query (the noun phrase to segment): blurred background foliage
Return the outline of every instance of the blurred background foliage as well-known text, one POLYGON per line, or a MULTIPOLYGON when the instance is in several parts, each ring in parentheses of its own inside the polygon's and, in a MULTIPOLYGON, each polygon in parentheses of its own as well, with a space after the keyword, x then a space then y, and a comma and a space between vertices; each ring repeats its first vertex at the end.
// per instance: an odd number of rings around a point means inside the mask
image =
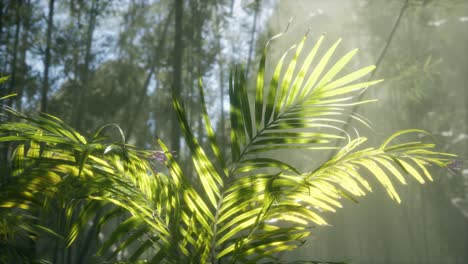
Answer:
MULTIPOLYGON (((370 139, 380 142, 394 131, 407 128, 420 128, 430 131, 445 151, 459 154, 463 160, 468 156, 468 86, 468 2, 464 0, 315 0, 220 0, 87 0, 0 0, 0 77, 9 75, 10 79, 0 85, 0 97, 16 92, 19 96, 6 99, 1 103, 31 114, 45 112, 58 116, 84 134, 89 133, 102 123, 115 122, 122 127, 130 143, 146 149, 155 148, 155 135, 168 143, 189 170, 190 165, 171 104, 171 92, 176 91, 185 103, 191 125, 198 137, 205 138, 197 88, 198 76, 204 79, 209 110, 222 145, 226 145, 229 133, 227 87, 230 64, 245 63, 247 74, 253 71, 266 41, 276 33, 283 31, 292 16, 292 21, 285 37, 272 46, 272 54, 279 54, 309 31, 309 38, 316 39, 325 32, 330 43, 342 36, 341 52, 358 46, 360 50, 355 67, 378 63, 374 79, 386 79, 382 87, 363 94, 363 98, 379 98, 381 103, 355 109, 370 119, 375 131, 362 129, 370 139)), ((388 200, 385 193, 377 191, 357 205, 345 201, 345 209, 327 217, 333 228, 318 228, 299 252, 284 257, 291 259, 353 260, 357 263, 466 263, 468 259, 468 169, 459 166, 450 171, 439 171, 436 182, 424 187, 414 184, 399 188, 404 204, 398 205, 388 200)), ((326 158, 309 152, 289 157, 300 167, 311 166, 326 158)), ((8 176, 8 146, 2 146, 0 154, 0 169, 4 183, 8 176)), ((12 117, 0 116, 1 123, 12 117)), ((267 74, 271 74, 271 65, 267 64, 267 74)))

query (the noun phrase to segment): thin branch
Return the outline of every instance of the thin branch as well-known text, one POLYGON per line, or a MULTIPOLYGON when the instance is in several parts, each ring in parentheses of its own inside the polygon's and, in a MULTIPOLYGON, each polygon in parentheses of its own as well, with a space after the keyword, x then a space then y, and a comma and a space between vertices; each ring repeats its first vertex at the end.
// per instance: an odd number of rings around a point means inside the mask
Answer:
POLYGON ((168 28, 174 12, 173 13, 174 8, 173 7, 168 15, 164 25, 163 26, 163 32, 162 32, 157 45, 155 48, 155 58, 152 59, 151 65, 144 83, 138 98, 138 100, 135 111, 133 114, 133 118, 130 119, 130 124, 128 130, 126 134, 129 139, 134 131, 134 130, 145 100, 151 79, 157 68, 160 63, 160 56, 163 50, 165 45, 168 28))
MULTIPOLYGON (((376 74, 384 58, 393 39, 397 29, 399 26, 402 18, 405 12, 409 5, 409 0, 406 0, 402 7, 390 33, 384 47, 381 52, 375 64, 376 68, 371 74, 368 79, 368 81, 372 80, 376 74)), ((342 130, 346 131, 349 129, 352 119, 352 115, 349 115, 342 130)), ((361 104, 355 104, 351 110, 351 114, 357 111, 360 105, 361 104)), ((331 159, 336 153, 336 151, 331 151, 329 156, 328 156, 327 160, 331 159)), ((361 101, 363 98, 365 93, 363 91, 359 96, 357 101, 361 101)), ((338 147, 341 143, 342 139, 337 139, 335 147, 338 147)))

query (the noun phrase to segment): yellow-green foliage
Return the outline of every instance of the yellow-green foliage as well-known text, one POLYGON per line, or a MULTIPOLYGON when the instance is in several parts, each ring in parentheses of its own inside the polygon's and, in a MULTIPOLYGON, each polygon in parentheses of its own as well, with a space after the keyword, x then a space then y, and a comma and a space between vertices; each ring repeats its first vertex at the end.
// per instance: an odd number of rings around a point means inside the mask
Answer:
MULTIPOLYGON (((32 208, 46 208, 52 200, 66 211, 70 222, 66 242, 71 245, 89 221, 107 204, 123 209, 124 215, 115 210, 107 211, 98 222, 100 227, 116 216, 125 217, 103 244, 99 252, 103 257, 112 258, 120 251, 127 250, 128 261, 136 261, 151 253, 151 263, 244 263, 273 258, 275 253, 296 248, 306 239, 314 225, 327 225, 323 213, 341 207, 340 197, 353 200, 373 190, 364 175, 374 176, 395 201, 400 202, 400 198, 392 182, 406 183, 407 178, 413 178, 422 183, 433 178, 427 168, 432 165, 446 166, 453 155, 433 151, 435 145, 415 141, 393 144, 395 138, 408 133, 426 133, 415 129, 398 132, 377 148, 363 147, 366 137, 353 138, 341 129, 350 106, 374 101, 354 102, 353 97, 382 80, 359 82, 360 78, 374 70, 374 65, 337 77, 358 50, 349 52, 331 66, 327 67, 340 41, 338 41, 319 58, 323 36, 310 51, 304 51, 304 44, 309 38, 305 37, 281 57, 270 80, 265 80, 265 68, 268 46, 264 50, 257 75, 255 99, 250 103, 243 68, 232 71, 230 82, 231 157, 224 157, 216 141, 216 134, 209 121, 200 80, 201 101, 208 139, 215 158, 209 158, 191 131, 180 98, 173 98, 174 106, 195 168, 197 184, 187 178, 168 148, 158 139, 168 171, 167 175, 152 169, 151 151, 142 151, 126 144, 123 132, 121 142, 106 144, 101 137, 101 129, 89 140, 55 117, 46 115, 34 119, 8 108, 4 109, 23 121, 0 124, 0 142, 15 142, 14 169, 10 182, 2 187, 0 206, 7 208, 18 208, 26 212, 32 208), (285 161, 263 155, 268 152, 308 149, 322 150, 333 149, 331 143, 339 139, 349 139, 332 158, 310 171, 300 171, 285 161), (294 53, 288 64, 284 65, 289 53, 294 53), (75 208, 82 208, 78 215, 73 213, 75 208), (127 247, 132 243, 137 245, 135 250, 127 247), (305 58, 300 66, 299 58, 305 58)), ((365 123, 361 118, 355 117, 358 121, 365 123)))

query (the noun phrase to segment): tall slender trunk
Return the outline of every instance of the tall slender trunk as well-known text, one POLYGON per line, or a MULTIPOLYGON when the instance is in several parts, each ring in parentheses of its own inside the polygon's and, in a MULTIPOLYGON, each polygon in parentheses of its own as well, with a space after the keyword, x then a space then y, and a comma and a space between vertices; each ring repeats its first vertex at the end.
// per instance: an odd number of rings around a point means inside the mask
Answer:
POLYGON ((221 59, 219 61, 219 72, 220 70, 219 82, 220 88, 219 86, 220 92, 220 128, 218 128, 218 131, 220 131, 220 141, 221 151, 224 157, 225 151, 225 143, 226 145, 225 138, 225 129, 224 100, 225 95, 224 84, 225 79, 224 76, 224 68, 221 59))
POLYGON ((21 20, 22 24, 21 37, 19 52, 19 62, 18 81, 18 85, 22 88, 18 90, 18 94, 16 97, 16 109, 21 112, 22 110, 22 106, 23 90, 25 89, 26 81, 28 73, 27 72, 27 68, 26 57, 27 51, 30 47, 28 37, 30 33, 32 8, 31 4, 31 0, 26 0, 23 5, 22 9, 21 20))
POLYGON ((86 102, 84 99, 87 91, 87 87, 89 84, 89 77, 91 60, 92 56, 91 51, 93 40, 93 36, 96 24, 97 17, 99 10, 99 0, 93 0, 89 13, 88 26, 86 36, 85 56, 84 64, 80 71, 80 93, 78 97, 77 107, 75 113, 75 126, 77 130, 81 130, 83 125, 84 112, 86 108, 86 102))
MULTIPOLYGON (((3 11, 4 7, 4 2, 2 1, 0 1, 0 36, 2 36, 3 32, 3 19, 4 15, 3 11)), ((0 37, 0 41, 2 40, 0 37)))
MULTIPOLYGON (((201 60, 201 56, 203 53, 203 49, 202 47, 203 43, 202 39, 203 35, 203 27, 205 18, 202 12, 206 6, 202 6, 201 3, 197 3, 195 10, 195 16, 191 19, 196 19, 192 22, 195 26, 195 41, 196 45, 195 46, 195 50, 198 56, 196 57, 197 61, 196 63, 197 67, 196 66, 197 71, 195 73, 195 87, 198 87, 198 79, 202 77, 204 73, 203 65, 201 60)), ((193 107, 192 111, 194 111, 196 116, 198 125, 197 126, 198 130, 197 132, 200 144, 203 144, 204 139, 203 137, 204 133, 203 116, 201 108, 193 107), (201 110, 195 110, 199 108, 201 110)), ((198 89, 196 88, 193 90, 198 91, 198 89)), ((193 84, 192 78, 190 79, 193 84)))
POLYGON ((47 29, 46 44, 44 64, 43 81, 42 89, 41 94, 41 104, 40 108, 41 112, 47 112, 48 97, 49 83, 49 71, 51 56, 51 51, 50 53, 51 45, 51 38, 53 27, 54 6, 55 0, 50 0, 49 4, 49 8, 47 25, 47 29))
MULTIPOLYGON (((220 118, 218 130, 217 134, 220 134, 219 142, 221 149, 221 153, 224 157, 225 151, 225 127, 224 104, 224 95, 225 97, 224 84, 225 79, 224 76, 224 65, 223 56, 221 52, 222 50, 221 37, 221 31, 220 27, 221 23, 218 16, 216 16, 215 20, 216 30, 216 35, 215 33, 216 38, 218 57, 217 61, 219 70, 219 75, 220 109, 220 118)), ((215 7, 216 11, 215 11, 217 15, 219 11, 217 5, 215 7)))
POLYGON ((260 0, 255 0, 254 7, 254 15, 251 33, 250 39, 249 50, 248 59, 247 64, 245 70, 245 78, 248 79, 248 75, 250 68, 251 63, 253 59, 253 54, 255 43, 255 35, 257 27, 257 19, 260 7, 260 0))
MULTIPOLYGON (((80 98, 81 93, 81 89, 79 85, 80 65, 80 45, 77 41, 73 41, 71 46, 73 67, 73 72, 71 82, 74 87, 73 94, 74 98, 80 98)), ((74 100, 71 108, 70 109, 69 118, 71 118, 67 121, 71 123, 76 126, 76 117, 77 113, 76 112, 78 108, 78 100, 74 100)), ((81 14, 81 9, 77 9, 71 8, 71 16, 78 18, 72 22, 80 26, 82 21, 81 14)))
MULTIPOLYGON (((172 91, 174 95, 179 98, 181 97, 182 75, 182 62, 184 46, 183 43, 183 0, 175 0, 175 33, 173 54, 173 68, 172 91)), ((180 136, 181 132, 179 126, 176 121, 172 127, 171 136, 171 147, 174 151, 179 152, 180 150, 180 136)), ((173 120, 177 120, 176 116, 173 120)))
MULTIPOLYGON (((3 45, 7 48, 10 46, 10 40, 13 39, 12 35, 15 35, 14 34, 8 25, 8 21, 7 20, 5 24, 2 19, 2 30, 3 30, 0 35, 0 40, 3 45)), ((10 71, 10 59, 11 55, 12 54, 8 53, 3 55, 3 61, 2 70, 7 73, 11 72, 10 71)), ((8 10, 8 5, 4 4, 3 9, 4 9, 4 13, 2 13, 3 17, 8 17, 12 15, 9 9, 8 10)), ((4 84, 5 88, 10 87, 6 84, 4 84)), ((7 90, 4 95, 6 95, 8 91, 9 90, 7 90)), ((8 102, 3 102, 6 103, 8 102)))
MULTIPOLYGON (((14 92, 17 87, 16 88, 17 82, 17 63, 18 57, 19 37, 21 29, 21 21, 20 10, 22 6, 22 1, 18 1, 15 5, 15 31, 14 35, 13 52, 11 64, 11 77, 10 86, 8 91, 8 95, 14 92)), ((14 100, 14 98, 10 98, 7 104, 12 107, 14 100)))
POLYGON ((160 36, 158 43, 154 51, 155 55, 152 61, 152 64, 149 70, 146 78, 140 93, 136 108, 133 114, 133 118, 130 118, 130 124, 127 130, 126 137, 130 138, 134 130, 137 120, 140 115, 143 104, 146 97, 149 85, 152 77, 159 63, 160 55, 164 48, 166 40, 166 37, 170 22, 173 15, 173 11, 171 10, 165 22, 164 26, 163 31, 160 36))
MULTIPOLYGON (((9 84, 5 83, 5 85, 8 85, 7 92, 6 94, 12 94, 16 88, 17 70, 17 58, 19 42, 19 37, 21 24, 20 23, 21 19, 20 14, 20 9, 23 1, 17 1, 15 4, 15 27, 13 47, 13 52, 9 70, 11 71, 11 76, 9 84)), ((1 181, 2 183, 7 181, 9 176, 9 169, 8 164, 10 148, 10 144, 7 142, 1 146, 1 159, 0 168, 2 172, 1 181)), ((5 103, 9 106, 12 106, 15 99, 13 98, 8 98, 5 103)), ((8 61, 6 60, 5 64, 5 69, 8 69, 8 61)), ((9 38, 9 29, 5 40, 6 42, 9 38)), ((12 117, 8 116, 4 118, 8 120, 12 117)))

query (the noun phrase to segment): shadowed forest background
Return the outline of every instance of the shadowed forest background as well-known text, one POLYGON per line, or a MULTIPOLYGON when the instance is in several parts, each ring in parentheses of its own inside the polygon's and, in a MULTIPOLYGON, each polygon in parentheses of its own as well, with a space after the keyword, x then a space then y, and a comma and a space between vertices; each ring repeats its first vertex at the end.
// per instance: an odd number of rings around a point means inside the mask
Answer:
MULTIPOLYGON (((358 47, 360 52, 353 66, 378 65, 374 79, 386 79, 378 88, 364 93, 362 98, 379 98, 380 102, 355 109, 371 120, 373 130, 365 128, 360 130, 374 142, 380 142, 392 132, 400 129, 418 128, 430 131, 444 152, 456 153, 464 160, 468 156, 468 2, 464 0, 297 0, 293 1, 279 0, 166 0, 0 0, 0 77, 11 76, 7 82, 0 84, 0 97, 13 93, 19 94, 1 102, 20 111, 32 114, 43 112, 58 116, 85 135, 103 123, 114 122, 121 126, 129 143, 148 149, 155 148, 155 136, 165 140, 189 171, 192 165, 173 110, 171 99, 173 90, 184 101, 189 117, 189 122, 202 144, 207 144, 197 86, 199 76, 203 79, 208 110, 221 145, 226 153, 229 133, 228 84, 230 66, 243 62, 248 78, 256 70, 262 49, 269 38, 285 29, 293 17, 285 36, 271 46, 274 62, 288 46, 302 38, 305 33, 313 40, 326 33, 327 46, 343 37, 339 52, 358 47)), ((360 263, 466 263, 468 259, 468 170, 461 167, 454 170, 441 170, 435 173, 435 182, 423 186, 411 181, 408 186, 398 186, 403 202, 401 206, 388 199, 385 192, 378 188, 358 204, 344 202, 344 209, 326 216, 332 227, 319 227, 299 250, 282 257, 289 260, 319 259, 360 263)), ((310 166, 329 158, 314 152, 301 152, 288 157, 301 166, 310 166)), ((0 151, 0 171, 6 171, 7 148, 0 151)), ((273 66, 267 63, 267 74, 271 74, 273 66)), ((0 116, 0 122, 7 122, 8 116, 0 116)), ((348 132, 353 134, 352 123, 348 132)))

